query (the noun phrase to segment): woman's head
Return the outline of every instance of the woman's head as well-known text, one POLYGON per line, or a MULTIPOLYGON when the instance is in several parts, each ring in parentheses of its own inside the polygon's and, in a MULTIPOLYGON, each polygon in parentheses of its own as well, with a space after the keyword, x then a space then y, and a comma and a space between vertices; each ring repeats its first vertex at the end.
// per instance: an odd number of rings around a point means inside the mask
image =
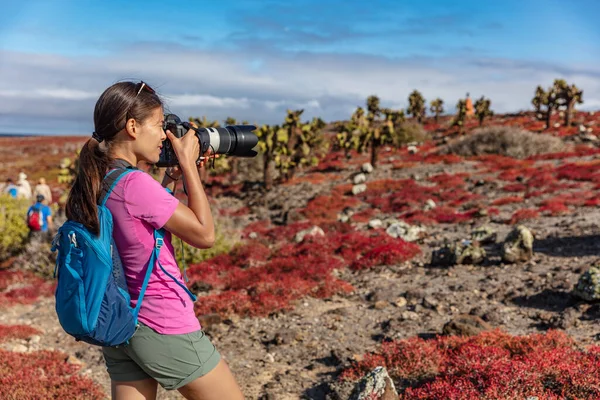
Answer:
POLYGON ((92 139, 88 140, 83 147, 79 156, 79 170, 66 205, 66 214, 69 219, 80 222, 93 232, 98 233, 99 229, 96 207, 100 193, 102 181, 111 163, 114 158, 123 158, 135 165, 140 161, 154 163, 158 161, 162 142, 166 137, 163 128, 163 103, 153 89, 144 82, 119 82, 106 89, 101 95, 96 103, 94 111, 94 121, 95 131, 92 139))

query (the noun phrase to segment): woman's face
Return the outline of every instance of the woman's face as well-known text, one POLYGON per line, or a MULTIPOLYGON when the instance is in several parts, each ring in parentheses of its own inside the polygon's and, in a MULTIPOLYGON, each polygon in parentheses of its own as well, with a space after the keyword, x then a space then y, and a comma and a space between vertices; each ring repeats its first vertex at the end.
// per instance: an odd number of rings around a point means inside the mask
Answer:
POLYGON ((139 127, 140 131, 136 141, 136 150, 138 161, 142 160, 152 164, 158 162, 160 155, 163 142, 166 138, 166 135, 163 129, 164 116, 162 107, 157 107, 151 114, 139 127))

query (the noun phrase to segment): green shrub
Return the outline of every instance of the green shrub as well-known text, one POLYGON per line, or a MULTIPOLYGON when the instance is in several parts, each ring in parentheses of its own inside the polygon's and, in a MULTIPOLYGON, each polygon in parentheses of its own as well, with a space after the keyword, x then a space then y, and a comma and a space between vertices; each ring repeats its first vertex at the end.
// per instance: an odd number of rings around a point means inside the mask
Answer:
POLYGON ((221 254, 229 252, 233 248, 237 241, 232 240, 230 236, 218 229, 217 228, 214 246, 208 249, 198 249, 182 241, 179 237, 173 236, 172 243, 175 251, 177 262, 181 269, 184 265, 183 262, 185 259, 185 265, 197 264, 221 254), (183 253, 182 250, 182 243, 183 245, 183 253))
POLYGON ((7 195, 0 195, 0 262, 21 251, 25 245, 29 230, 26 224, 26 216, 29 205, 28 200, 14 199, 7 195))

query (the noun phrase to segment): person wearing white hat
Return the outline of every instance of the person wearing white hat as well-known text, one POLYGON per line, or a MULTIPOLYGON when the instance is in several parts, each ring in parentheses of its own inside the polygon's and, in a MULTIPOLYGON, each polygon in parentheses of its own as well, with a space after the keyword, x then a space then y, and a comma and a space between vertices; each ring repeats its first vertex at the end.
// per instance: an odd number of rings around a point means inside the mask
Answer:
POLYGON ((18 191, 17 196, 19 198, 31 199, 32 195, 32 192, 30 184, 27 180, 27 176, 24 172, 20 172, 18 176, 19 176, 19 178, 17 182, 18 191))

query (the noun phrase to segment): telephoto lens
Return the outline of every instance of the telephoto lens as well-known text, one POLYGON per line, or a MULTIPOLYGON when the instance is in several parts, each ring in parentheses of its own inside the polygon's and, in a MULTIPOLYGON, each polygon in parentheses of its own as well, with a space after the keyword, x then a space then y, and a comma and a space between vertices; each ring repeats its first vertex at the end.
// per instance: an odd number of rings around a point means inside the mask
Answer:
MULTIPOLYGON (((193 128, 189 122, 182 122, 178 116, 174 114, 167 114, 165 117, 165 130, 169 130, 177 137, 181 137, 187 133, 190 128, 195 131, 200 144, 200 151, 199 158, 210 149, 216 154, 230 155, 240 157, 255 157, 258 153, 253 149, 258 142, 258 137, 252 132, 257 128, 252 125, 234 125, 223 127, 201 128, 193 128)), ((178 165, 178 161, 175 153, 169 140, 163 142, 163 146, 159 160, 155 165, 159 167, 178 165)))

